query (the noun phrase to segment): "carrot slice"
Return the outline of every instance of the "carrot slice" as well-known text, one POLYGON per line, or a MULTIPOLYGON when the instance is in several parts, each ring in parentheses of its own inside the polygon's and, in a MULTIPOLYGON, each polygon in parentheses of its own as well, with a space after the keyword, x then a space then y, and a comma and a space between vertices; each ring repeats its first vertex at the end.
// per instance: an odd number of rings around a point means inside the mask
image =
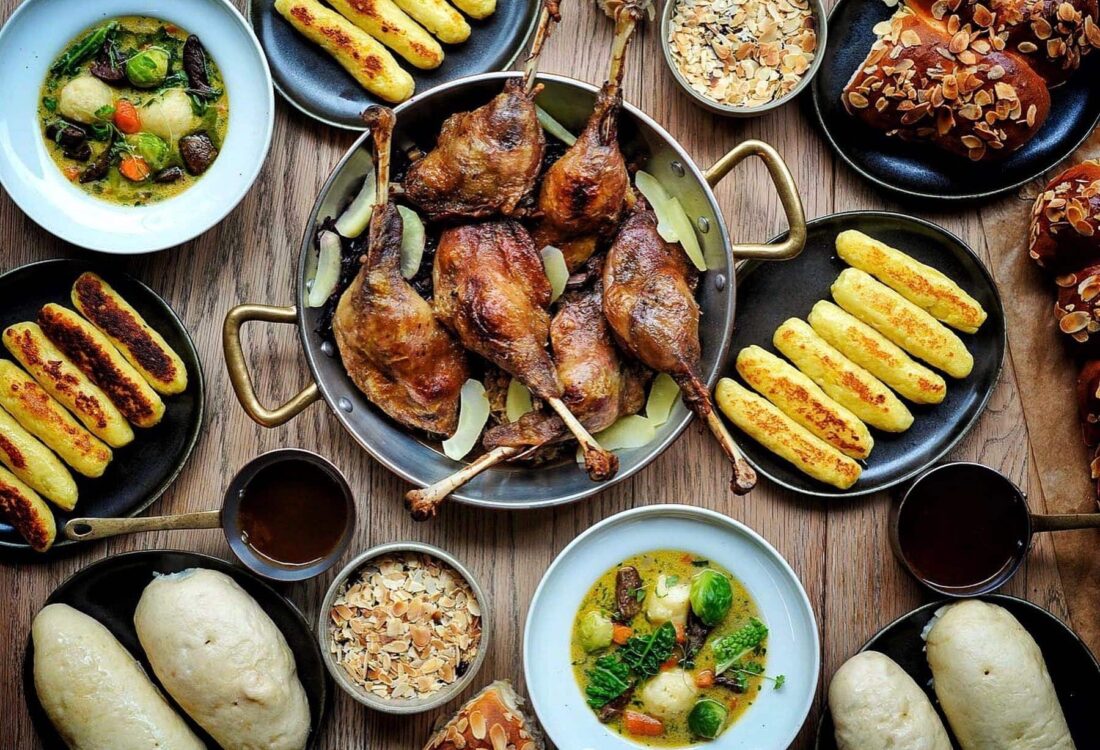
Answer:
POLYGON ((633 636, 633 630, 630 626, 617 624, 613 626, 612 637, 613 642, 619 645, 624 645, 633 636))
POLYGON ((679 664, 679 657, 673 654, 669 659, 662 663, 660 669, 664 671, 674 668, 679 664))
POLYGON ((707 670, 702 670, 695 676, 695 683, 696 687, 703 689, 711 687, 714 685, 715 676, 713 671, 707 670))
POLYGON ((129 101, 125 99, 120 99, 115 105, 115 111, 113 117, 114 123, 119 130, 126 134, 133 134, 141 131, 141 127, 140 119, 136 107, 129 101))
POLYGON ((81 172, 80 168, 74 166, 64 167, 63 172, 67 179, 71 181, 75 181, 79 176, 81 172))
POLYGON ((151 171, 144 159, 139 156, 126 156, 121 159, 119 166, 119 170, 122 175, 133 182, 142 182, 150 176, 151 171))
POLYGON ((676 642, 683 644, 686 640, 686 634, 685 625, 680 623, 674 624, 676 635, 676 642))
POLYGON ((623 727, 627 733, 636 736, 643 736, 654 737, 662 735, 664 731, 663 723, 659 720, 643 713, 627 710, 623 712, 623 727))

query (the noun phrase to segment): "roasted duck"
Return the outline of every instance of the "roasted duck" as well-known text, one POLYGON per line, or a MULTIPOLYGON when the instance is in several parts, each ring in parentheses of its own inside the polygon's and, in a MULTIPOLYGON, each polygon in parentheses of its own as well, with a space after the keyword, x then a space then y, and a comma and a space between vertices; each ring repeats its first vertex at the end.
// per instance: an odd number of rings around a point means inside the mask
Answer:
POLYGON ((733 464, 732 490, 738 494, 745 494, 755 486, 756 476, 716 413, 709 391, 699 376, 700 344, 698 329, 700 310, 694 295, 697 274, 682 249, 663 240, 657 231, 657 217, 641 200, 622 226, 608 253, 603 273, 603 309, 611 329, 622 347, 650 369, 670 375, 679 385, 684 403, 706 423, 733 464))
POLYGON ((481 218, 499 215, 511 217, 530 207, 545 151, 545 137, 537 117, 534 100, 541 88, 534 81, 539 56, 553 24, 559 21, 558 0, 545 0, 523 79, 508 79, 502 93, 486 104, 472 111, 454 114, 443 123, 435 149, 413 164, 404 179, 405 196, 431 219, 481 218))
MULTIPOLYGON (((602 310, 601 290, 598 283, 586 290, 566 293, 550 325, 550 337, 554 360, 564 387, 562 399, 573 414, 588 431, 598 432, 611 426, 619 417, 637 413, 645 403, 645 387, 649 373, 637 363, 626 361, 615 345, 602 310)), ((440 503, 451 493, 489 467, 541 447, 572 437, 569 428, 556 413, 539 410, 530 412, 514 422, 499 425, 488 430, 483 440, 487 453, 454 475, 422 490, 415 490, 406 494, 407 505, 418 521, 434 516, 440 503)))
POLYGON ((395 120, 391 110, 378 106, 368 109, 363 116, 372 133, 377 181, 377 202, 370 220, 368 251, 354 280, 339 300, 333 323, 334 336, 349 376, 371 402, 400 423, 438 435, 450 435, 456 430, 460 390, 470 373, 465 351, 436 319, 430 306, 400 275, 402 218, 389 198, 389 161, 390 141, 395 120))
POLYGON ((632 199, 629 176, 618 140, 618 124, 622 101, 621 89, 624 57, 637 24, 641 19, 649 0, 628 0, 611 4, 606 9, 616 22, 616 27, 608 79, 599 93, 595 107, 577 141, 547 171, 542 181, 537 204, 541 218, 532 232, 538 248, 553 245, 562 251, 570 271, 577 270, 595 251, 599 240, 610 236, 619 224, 627 201, 632 199))
POLYGON ((505 219, 448 228, 441 235, 433 267, 434 308, 438 319, 452 331, 465 348, 482 356, 517 379, 558 414, 583 448, 588 473, 596 481, 608 480, 618 470, 617 456, 601 449, 563 401, 564 387, 546 346, 549 337, 551 288, 540 257, 527 231, 517 222, 505 219))

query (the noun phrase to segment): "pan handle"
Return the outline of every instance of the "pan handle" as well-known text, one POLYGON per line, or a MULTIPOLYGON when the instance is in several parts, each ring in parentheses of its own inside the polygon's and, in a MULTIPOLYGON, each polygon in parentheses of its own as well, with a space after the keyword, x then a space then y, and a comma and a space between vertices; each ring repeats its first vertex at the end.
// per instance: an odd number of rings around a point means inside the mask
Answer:
POLYGON ((789 228, 788 238, 781 243, 772 245, 749 243, 731 244, 731 252, 736 259, 785 260, 796 257, 803 250, 807 237, 807 232, 804 208, 795 182, 785 162, 773 147, 759 140, 747 140, 736 146, 711 166, 703 175, 712 188, 741 162, 750 156, 757 156, 764 161, 785 212, 789 228))
POLYGON ((273 409, 268 409, 259 401, 245 357, 239 331, 244 323, 255 321, 286 324, 297 324, 297 308, 293 306, 283 307, 254 304, 244 304, 230 309, 223 324, 223 350, 229 376, 232 386, 243 409, 254 421, 268 428, 276 427, 288 422, 321 397, 316 382, 308 385, 287 402, 273 409))

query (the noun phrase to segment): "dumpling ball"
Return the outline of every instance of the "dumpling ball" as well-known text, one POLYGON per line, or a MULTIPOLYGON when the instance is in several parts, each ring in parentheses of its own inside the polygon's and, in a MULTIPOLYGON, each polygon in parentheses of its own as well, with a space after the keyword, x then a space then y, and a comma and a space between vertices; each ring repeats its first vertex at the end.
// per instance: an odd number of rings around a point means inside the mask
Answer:
POLYGON ((105 107, 112 107, 114 102, 114 92, 107 84, 90 75, 80 75, 69 81, 62 89, 58 98, 58 109, 65 118, 84 124, 92 124, 102 119, 95 114, 105 107))
POLYGON ((142 129, 159 137, 170 144, 176 142, 182 137, 194 131, 199 126, 199 119, 193 112, 191 100, 183 89, 175 88, 166 91, 139 109, 139 113, 142 129))
POLYGON ((676 668, 661 672, 645 683, 639 691, 639 696, 648 712, 660 719, 669 719, 686 716, 693 706, 698 690, 691 675, 682 669, 676 668))

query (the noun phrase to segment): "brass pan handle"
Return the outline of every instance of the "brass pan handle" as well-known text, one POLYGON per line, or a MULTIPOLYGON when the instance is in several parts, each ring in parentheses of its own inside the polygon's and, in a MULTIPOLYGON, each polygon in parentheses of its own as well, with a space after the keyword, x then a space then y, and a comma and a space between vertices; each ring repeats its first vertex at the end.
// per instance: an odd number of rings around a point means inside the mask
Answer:
POLYGON ((706 171, 704 177, 712 188, 741 162, 750 156, 757 156, 764 161, 785 212, 789 228, 788 238, 782 243, 771 245, 748 243, 731 243, 731 252, 736 259, 785 260, 796 257, 804 248, 807 237, 807 230, 804 209, 796 184, 784 160, 772 146, 757 140, 747 140, 733 148, 706 171))
POLYGON ((232 308, 227 315, 223 327, 223 350, 230 381, 240 403, 248 416, 258 423, 269 428, 276 427, 288 422, 321 397, 317 383, 311 383, 287 402, 273 409, 268 409, 259 401, 245 357, 239 331, 244 323, 255 321, 286 324, 297 324, 297 308, 293 306, 283 307, 254 304, 245 304, 232 308))
POLYGON ((124 534, 167 530, 190 529, 213 529, 221 526, 221 510, 213 510, 166 516, 155 516, 128 518, 74 518, 67 522, 64 528, 64 533, 68 539, 82 541, 106 538, 124 534))

